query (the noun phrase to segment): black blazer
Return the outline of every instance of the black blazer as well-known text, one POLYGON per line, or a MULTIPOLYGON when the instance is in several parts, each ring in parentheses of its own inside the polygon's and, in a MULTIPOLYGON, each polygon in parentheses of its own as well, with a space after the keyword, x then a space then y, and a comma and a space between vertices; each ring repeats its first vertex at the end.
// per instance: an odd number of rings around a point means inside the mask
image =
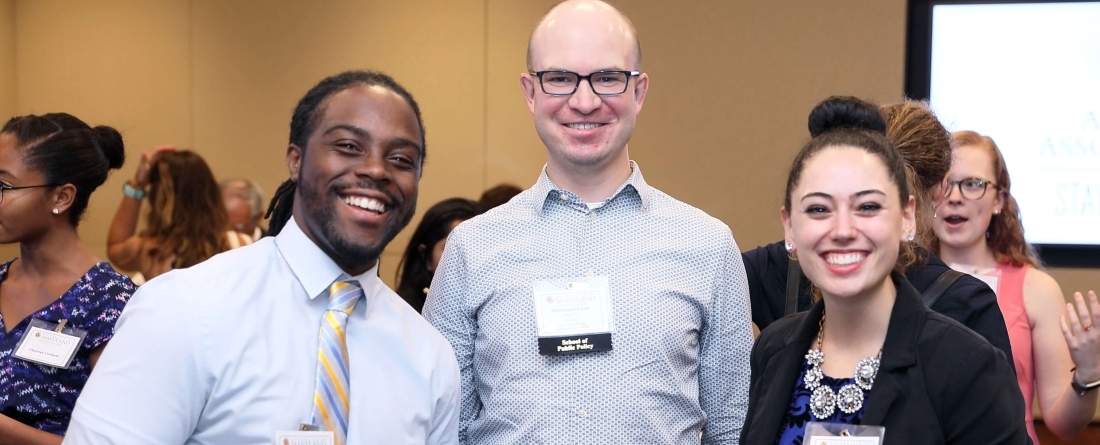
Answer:
MULTIPOLYGON (((924 307, 920 295, 902 275, 895 272, 892 277, 898 290, 883 347, 879 372, 865 402, 862 424, 885 426, 885 444, 1030 444, 1024 421, 1024 402, 1014 374, 1000 352, 980 336, 956 322, 924 307)), ((824 306, 820 301, 807 312, 797 313, 775 322, 764 331, 754 346, 751 358, 752 379, 747 417, 741 435, 741 444, 774 444, 787 411, 804 356, 816 337, 824 306)))
MULTIPOLYGON (((983 337, 994 346, 1004 352, 1010 367, 1015 368, 1005 321, 997 303, 996 294, 984 282, 969 275, 964 275, 950 286, 933 305, 931 309, 966 326, 983 337)), ((778 242, 742 253, 749 286, 753 322, 762 330, 785 315, 785 306, 788 268, 788 257, 782 242, 778 242)), ((933 254, 927 251, 928 259, 926 265, 906 271, 906 277, 919 294, 925 292, 949 267, 933 254)), ((799 285, 798 311, 805 311, 811 308, 810 283, 804 275, 799 285)))

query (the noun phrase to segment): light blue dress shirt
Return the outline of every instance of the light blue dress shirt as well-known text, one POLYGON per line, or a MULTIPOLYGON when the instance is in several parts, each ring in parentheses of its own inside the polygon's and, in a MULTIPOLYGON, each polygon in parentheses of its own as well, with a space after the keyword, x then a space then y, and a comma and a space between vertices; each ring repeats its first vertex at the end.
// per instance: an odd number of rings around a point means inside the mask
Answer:
POLYGON ((702 429, 705 444, 737 444, 747 407, 750 378, 749 354, 753 343, 745 268, 729 228, 718 220, 647 185, 634 163, 631 178, 595 209, 575 194, 559 188, 543 173, 536 184, 507 203, 459 225, 450 235, 424 309, 425 316, 455 347, 463 378, 460 441, 473 445, 554 444, 699 444, 702 429), (615 330, 612 335, 613 350, 560 356, 539 356, 533 298, 533 282, 594 275, 608 277, 615 330))
MULTIPOLYGON (((201 444, 270 445, 277 430, 295 430, 310 418, 317 370, 318 332, 328 302, 322 296, 343 271, 305 235, 293 219, 278 236, 218 255, 192 268, 172 271, 145 284, 131 299, 118 322, 116 335, 106 348, 74 410, 64 444, 201 444)), ((357 278, 366 296, 355 306, 346 328, 350 362, 350 416, 347 444, 453 444, 457 442, 459 373, 453 352, 445 339, 379 279, 375 268, 357 278)))

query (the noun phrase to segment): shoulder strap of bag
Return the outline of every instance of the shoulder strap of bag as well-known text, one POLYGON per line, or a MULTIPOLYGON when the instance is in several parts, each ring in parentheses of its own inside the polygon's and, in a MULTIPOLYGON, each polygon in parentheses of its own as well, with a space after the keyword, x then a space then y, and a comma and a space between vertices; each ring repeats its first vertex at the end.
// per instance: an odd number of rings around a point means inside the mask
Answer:
POLYGON ((790 315, 798 312, 798 296, 800 283, 802 274, 798 260, 791 258, 789 262, 787 278, 785 315, 790 315))
POLYGON ((921 295, 925 306, 930 308, 942 295, 950 286, 960 278, 965 275, 965 273, 950 269, 939 276, 937 280, 921 295))

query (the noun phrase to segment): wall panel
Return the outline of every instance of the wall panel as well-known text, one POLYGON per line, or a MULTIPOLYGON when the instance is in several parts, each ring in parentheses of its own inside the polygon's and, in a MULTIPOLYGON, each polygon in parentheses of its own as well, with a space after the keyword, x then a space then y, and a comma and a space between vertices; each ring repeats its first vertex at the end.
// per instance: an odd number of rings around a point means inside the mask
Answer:
MULTIPOLYGON (((16 109, 15 94, 16 90, 15 77, 15 49, 16 45, 15 18, 15 0, 0 0, 0 117, 15 115, 16 109)), ((0 262, 18 255, 18 245, 0 245, 0 262)))
POLYGON ((109 177, 107 183, 94 193, 80 231, 83 241, 105 258, 106 234, 115 209, 122 196, 120 185, 134 173, 141 152, 159 143, 172 142, 185 145, 190 144, 191 112, 188 1, 149 2, 137 0, 111 0, 98 2, 58 1, 20 1, 16 3, 16 114, 39 114, 58 111, 71 113, 92 125, 110 125, 122 132, 127 148, 127 164, 109 177))

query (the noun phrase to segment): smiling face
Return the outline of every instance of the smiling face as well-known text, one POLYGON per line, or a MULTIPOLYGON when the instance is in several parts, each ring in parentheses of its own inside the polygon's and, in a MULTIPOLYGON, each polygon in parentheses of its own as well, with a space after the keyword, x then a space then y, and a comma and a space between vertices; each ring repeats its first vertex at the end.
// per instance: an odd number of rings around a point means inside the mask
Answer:
MULTIPOLYGON (((933 222, 933 228, 942 246, 954 249, 966 249, 985 243, 985 234, 994 215, 1001 211, 1004 204, 1003 194, 992 184, 986 186, 985 194, 979 199, 973 200, 965 198, 960 192, 958 185, 953 185, 949 192, 940 187, 937 192, 939 196, 945 196, 937 210, 937 217, 933 222)), ((954 149, 951 168, 947 178, 948 184, 971 178, 982 179, 989 182, 996 182, 993 157, 985 148, 974 145, 964 145, 954 149)))
POLYGON ((915 230, 915 201, 911 198, 899 200, 899 192, 884 163, 879 157, 859 148, 842 146, 824 148, 804 163, 799 182, 791 192, 791 208, 782 211, 786 241, 794 246, 804 273, 827 297, 856 298, 882 290, 888 281, 888 275, 897 262, 900 244, 915 230))
POLYGON ((287 160, 291 178, 297 180, 297 195, 294 202, 293 215, 308 237, 313 241, 350 275, 358 275, 373 267, 383 249, 411 219, 415 210, 421 167, 421 131, 411 106, 396 93, 379 86, 355 86, 334 94, 323 103, 323 114, 304 150, 294 145, 288 149, 287 160))
MULTIPOLYGON (((630 77, 625 93, 613 96, 601 96, 594 93, 588 81, 581 81, 575 93, 569 96, 552 96, 544 93, 536 76, 524 73, 520 78, 529 108, 534 118, 536 130, 548 151, 548 168, 555 170, 597 169, 627 158, 625 148, 631 136, 648 87, 648 75, 630 77)), ((532 36, 530 45, 531 69, 535 71, 564 70, 586 75, 601 70, 638 70, 633 30, 620 14, 605 5, 576 2, 561 4, 543 20, 532 36)))

